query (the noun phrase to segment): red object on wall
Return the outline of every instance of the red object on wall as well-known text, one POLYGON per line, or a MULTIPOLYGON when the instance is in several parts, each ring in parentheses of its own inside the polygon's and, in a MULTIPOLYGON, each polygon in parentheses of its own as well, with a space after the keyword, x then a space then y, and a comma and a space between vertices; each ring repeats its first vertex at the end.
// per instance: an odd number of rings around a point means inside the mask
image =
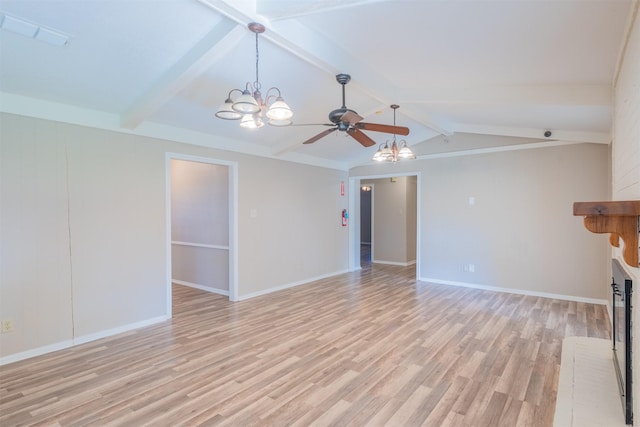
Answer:
POLYGON ((344 181, 341 181, 340 190, 340 195, 343 196, 344 196, 345 192, 345 188, 344 181))

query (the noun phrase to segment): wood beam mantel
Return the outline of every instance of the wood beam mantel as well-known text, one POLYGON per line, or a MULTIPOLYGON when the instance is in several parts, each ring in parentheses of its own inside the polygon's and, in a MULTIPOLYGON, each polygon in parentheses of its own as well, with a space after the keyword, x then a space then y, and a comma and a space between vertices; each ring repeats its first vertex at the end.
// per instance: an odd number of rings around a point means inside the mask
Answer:
POLYGON ((584 216, 584 224, 587 229, 594 233, 610 233, 610 242, 612 246, 619 247, 619 239, 622 238, 624 245, 622 254, 625 262, 636 269, 639 265, 639 254, 638 241, 640 210, 640 200, 634 200, 632 201, 583 202, 575 202, 573 206, 573 212, 574 216, 584 216))

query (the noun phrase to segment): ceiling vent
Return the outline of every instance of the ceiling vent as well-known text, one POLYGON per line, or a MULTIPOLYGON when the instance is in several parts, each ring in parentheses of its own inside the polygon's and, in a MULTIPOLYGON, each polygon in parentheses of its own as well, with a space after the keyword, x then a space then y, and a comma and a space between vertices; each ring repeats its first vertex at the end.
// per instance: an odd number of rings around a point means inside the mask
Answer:
POLYGON ((5 30, 31 38, 56 46, 64 46, 69 43, 69 36, 61 32, 29 22, 23 19, 13 16, 5 14, 0 14, 1 23, 0 27, 5 30))

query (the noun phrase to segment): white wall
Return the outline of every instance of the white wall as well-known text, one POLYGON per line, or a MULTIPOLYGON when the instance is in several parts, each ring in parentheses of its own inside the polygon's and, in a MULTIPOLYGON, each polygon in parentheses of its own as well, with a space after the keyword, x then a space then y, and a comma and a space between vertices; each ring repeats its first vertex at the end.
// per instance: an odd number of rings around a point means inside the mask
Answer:
MULTIPOLYGON (((614 98, 614 117, 613 124, 614 134, 612 148, 612 200, 640 200, 640 17, 637 13, 638 4, 635 5, 636 13, 622 61, 615 87, 614 98)), ((633 374, 634 412, 636 420, 640 415, 640 336, 639 332, 640 318, 640 296, 638 290, 640 286, 640 270, 624 263, 620 249, 613 249, 613 256, 619 259, 626 270, 631 276, 636 290, 633 294, 632 303, 634 310, 633 322, 635 330, 633 334, 633 349, 634 365, 633 374)))
POLYGON ((7 114, 0 116, 1 193, 0 220, 0 319, 14 320, 15 331, 0 335, 0 364, 167 318, 167 264, 166 173, 165 154, 170 152, 238 162, 238 286, 240 298, 267 292, 347 270, 347 231, 340 226, 340 213, 349 195, 339 196, 340 182, 347 179, 346 172, 234 153, 149 138, 7 114))
POLYGON ((573 298, 603 300, 608 298, 602 282, 608 283, 607 262, 607 237, 586 232, 581 219, 572 215, 572 206, 575 201, 606 199, 608 192, 608 145, 579 144, 528 150, 400 162, 394 165, 374 165, 355 168, 349 172, 353 177, 380 174, 421 172, 421 215, 419 219, 421 232, 419 268, 422 279, 447 283, 510 289, 517 291, 566 296, 573 298), (464 264, 474 264, 475 272, 464 271, 464 264), (475 205, 469 205, 469 197, 475 197, 475 205))

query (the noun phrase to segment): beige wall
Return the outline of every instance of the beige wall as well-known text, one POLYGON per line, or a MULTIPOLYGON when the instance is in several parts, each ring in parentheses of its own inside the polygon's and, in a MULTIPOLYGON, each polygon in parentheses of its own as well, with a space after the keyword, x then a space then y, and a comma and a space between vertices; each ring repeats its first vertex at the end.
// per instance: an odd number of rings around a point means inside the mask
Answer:
POLYGON ((238 288, 240 298, 267 292, 347 270, 348 233, 340 224, 340 212, 348 195, 340 198, 339 183, 347 178, 346 172, 222 151, 161 140, 7 114, 0 116, 1 205, 0 210, 0 318, 14 320, 14 332, 0 335, 0 363, 8 357, 25 357, 163 319, 167 316, 167 273, 166 152, 237 162, 238 174, 238 288))
MULTIPOLYGON (((640 17, 637 13, 638 2, 635 6, 636 14, 633 19, 628 41, 615 86, 614 107, 612 157, 612 200, 640 200, 640 17)), ((633 375, 634 411, 636 419, 640 416, 640 338, 639 330, 640 320, 640 296, 637 289, 640 285, 640 270, 626 264, 622 259, 620 249, 613 248, 613 256, 619 259, 631 277, 636 290, 633 294, 632 304, 634 308, 633 323, 635 330, 633 334, 633 350, 634 364, 633 375)))
POLYGON ((605 236, 591 234, 585 231, 581 219, 572 215, 573 201, 606 199, 608 176, 608 149, 607 145, 577 144, 556 147, 424 160, 386 165, 363 166, 349 171, 352 176, 382 175, 390 173, 421 173, 421 215, 419 219, 421 232, 419 270, 423 280, 512 289, 518 291, 569 296, 573 298, 604 300, 608 297, 602 283, 608 283, 607 262, 607 240, 605 236), (474 264, 475 272, 465 271, 464 265, 474 264), (475 197, 475 205, 469 205, 469 197, 475 197))

